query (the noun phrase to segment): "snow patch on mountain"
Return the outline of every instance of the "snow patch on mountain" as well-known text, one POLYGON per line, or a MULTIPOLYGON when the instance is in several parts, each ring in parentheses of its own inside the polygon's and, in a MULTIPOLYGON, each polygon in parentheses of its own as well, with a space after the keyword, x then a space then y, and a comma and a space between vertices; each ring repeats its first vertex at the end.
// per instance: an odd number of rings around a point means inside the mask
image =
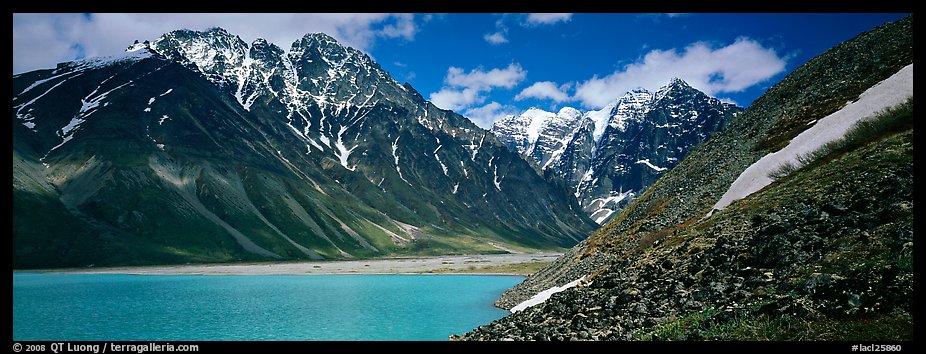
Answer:
POLYGON ((660 172, 668 170, 668 168, 656 166, 651 163, 650 163, 649 159, 643 159, 635 162, 635 163, 640 164, 644 164, 652 169, 657 171, 660 172))
POLYGON ((721 210, 736 200, 744 198, 772 183, 769 173, 785 164, 800 166, 799 157, 806 155, 820 148, 826 144, 841 138, 849 131, 854 124, 874 116, 886 109, 901 104, 913 95, 913 64, 910 64, 888 78, 869 88, 860 95, 858 99, 839 110, 821 119, 814 125, 793 138, 787 146, 778 151, 766 155, 744 170, 715 204, 708 216, 715 210, 721 210))
POLYGON ((586 116, 594 123, 593 140, 597 143, 601 138, 604 133, 605 129, 609 124, 613 112, 617 105, 616 101, 598 110, 586 112, 586 116))
POLYGON ((509 115, 494 124, 492 130, 509 149, 534 162, 544 171, 549 171, 565 180, 585 211, 600 223, 604 222, 628 203, 636 195, 629 192, 623 198, 602 203, 601 198, 608 198, 625 190, 641 190, 673 166, 694 146, 724 124, 729 113, 737 109, 690 87, 683 80, 673 79, 654 93, 642 88, 637 88, 625 93, 610 104, 600 109, 584 112, 565 106, 556 114, 532 107, 520 115, 509 115), (653 172, 639 173, 640 168, 653 172))
POLYGON ((501 180, 498 175, 498 170, 497 172, 498 167, 499 166, 495 165, 493 171, 493 182, 495 186, 495 188, 499 191, 501 191, 501 180))
POLYGON ((551 297, 553 294, 564 291, 570 288, 578 286, 582 284, 586 286, 590 284, 587 279, 587 275, 566 284, 557 287, 555 286, 540 292, 531 297, 531 298, 520 303, 511 308, 510 312, 514 313, 522 311, 526 308, 541 304, 551 297))
POLYGON ((399 164, 399 157, 397 153, 398 149, 398 142, 401 137, 397 137, 395 141, 393 142, 392 147, 392 155, 394 158, 394 163, 396 171, 401 180, 410 186, 412 184, 407 180, 406 180, 402 174, 400 165, 399 164))

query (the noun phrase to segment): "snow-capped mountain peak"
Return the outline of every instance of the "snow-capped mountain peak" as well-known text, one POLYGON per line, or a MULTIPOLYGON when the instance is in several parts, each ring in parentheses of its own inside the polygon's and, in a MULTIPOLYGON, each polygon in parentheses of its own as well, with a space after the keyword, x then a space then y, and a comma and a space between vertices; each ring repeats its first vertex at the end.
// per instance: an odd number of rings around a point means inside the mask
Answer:
POLYGON ((568 106, 560 109, 557 114, 557 117, 562 117, 562 119, 567 120, 575 119, 582 115, 582 112, 579 110, 568 106))
POLYGON ((639 120, 649 109, 654 97, 652 93, 643 88, 637 88, 628 92, 619 99, 608 123, 609 126, 623 131, 625 128, 625 122, 629 119, 639 120))
POLYGON ((497 122, 492 130, 510 149, 533 161, 544 170, 551 170, 566 181, 590 217, 600 223, 605 222, 659 176, 680 161, 689 149, 721 127, 729 116, 738 109, 734 106, 725 104, 694 89, 681 79, 674 78, 654 93, 642 88, 633 88, 602 109, 583 112, 566 106, 556 114, 532 108, 517 116, 509 116, 497 122))
POLYGON ((564 137, 573 131, 584 116, 582 112, 572 107, 562 107, 557 114, 534 107, 531 107, 519 115, 509 115, 495 123, 492 129, 500 139, 504 143, 512 149, 523 155, 529 155, 548 156, 540 159, 542 163, 547 162, 554 152, 564 146, 569 141, 564 141, 564 137))
POLYGON ((664 99, 668 96, 680 95, 690 91, 690 90, 694 90, 688 83, 681 79, 677 78, 672 78, 668 85, 662 87, 655 92, 653 96, 654 101, 658 101, 664 99))
POLYGON ((196 65, 202 73, 225 75, 225 68, 240 66, 249 53, 247 44, 237 36, 232 35, 222 28, 214 27, 202 32, 187 30, 176 30, 163 35, 152 44, 153 48, 171 58, 181 57, 196 65))
MULTIPOLYGON (((84 202, 103 207, 99 213, 68 216, 88 235, 108 234, 107 238, 147 240, 143 248, 129 244, 128 252, 156 255, 145 248, 153 239, 158 249, 174 249, 192 257, 205 249, 199 241, 186 243, 186 236, 203 232, 210 238, 206 251, 218 257, 195 260, 343 258, 415 253, 428 249, 473 252, 491 247, 548 245, 571 246, 593 229, 592 221, 575 210, 574 201, 491 135, 461 115, 435 107, 408 85, 401 85, 367 55, 322 34, 308 34, 285 50, 261 38, 249 44, 219 27, 205 31, 173 30, 152 43, 131 44, 121 56, 86 59, 14 76, 14 171, 21 162, 22 179, 14 172, 14 180, 31 181, 37 176, 63 176, 21 185, 32 194, 48 195, 48 203, 34 209, 63 210, 61 199, 75 212, 84 202), (79 176, 90 185, 79 198, 72 198, 74 189, 53 185, 79 176), (493 241, 485 246, 458 245, 446 232, 493 241), (146 199, 142 209, 134 200, 111 197, 130 194, 146 199), (164 220, 178 221, 176 227, 164 228, 164 220)), ((544 117, 533 134, 533 141, 544 141, 544 117)), ((80 237, 99 249, 96 236, 80 237)), ((555 120, 556 114, 536 110, 537 114, 555 120)))

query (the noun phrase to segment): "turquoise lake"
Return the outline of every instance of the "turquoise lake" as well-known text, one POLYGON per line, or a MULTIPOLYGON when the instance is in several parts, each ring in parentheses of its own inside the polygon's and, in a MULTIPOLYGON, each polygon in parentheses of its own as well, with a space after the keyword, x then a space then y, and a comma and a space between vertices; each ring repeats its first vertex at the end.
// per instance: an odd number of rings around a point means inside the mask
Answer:
POLYGON ((77 274, 46 274, 13 272, 13 340, 413 340, 447 340, 450 334, 460 334, 504 316, 508 312, 494 307, 493 303, 503 291, 521 281, 523 277, 511 276, 438 275, 276 275, 244 276, 77 274))

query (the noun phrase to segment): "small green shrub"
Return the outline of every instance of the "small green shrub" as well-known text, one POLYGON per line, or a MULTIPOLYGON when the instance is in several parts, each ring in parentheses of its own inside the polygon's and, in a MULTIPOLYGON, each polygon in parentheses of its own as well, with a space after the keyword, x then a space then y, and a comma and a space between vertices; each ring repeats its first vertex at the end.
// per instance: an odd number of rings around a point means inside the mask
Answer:
POLYGON ((881 137, 913 128, 913 99, 911 96, 906 102, 886 109, 872 118, 860 121, 851 127, 842 138, 832 141, 809 153, 797 157, 798 163, 794 164, 789 162, 782 165, 769 173, 768 177, 774 179, 782 178, 803 167, 833 155, 847 152, 862 146, 881 137))
POLYGON ((773 171, 769 172, 768 177, 774 180, 784 177, 790 174, 800 167, 790 162, 786 162, 775 169, 773 171))

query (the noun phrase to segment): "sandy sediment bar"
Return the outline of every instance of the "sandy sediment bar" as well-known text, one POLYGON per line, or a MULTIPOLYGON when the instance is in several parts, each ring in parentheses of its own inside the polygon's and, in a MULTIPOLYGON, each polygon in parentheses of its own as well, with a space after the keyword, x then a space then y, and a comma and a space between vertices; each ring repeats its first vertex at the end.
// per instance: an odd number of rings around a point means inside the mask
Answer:
MULTIPOLYGON (((433 272, 479 274, 478 269, 516 264, 543 262, 551 262, 561 255, 560 253, 539 253, 533 254, 458 255, 412 258, 396 258, 361 260, 297 262, 274 263, 224 264, 211 264, 121 267, 66 269, 42 270, 42 272, 96 274, 164 274, 239 275, 332 274, 416 274, 433 272)), ((481 274, 506 274, 489 271, 481 274)))

